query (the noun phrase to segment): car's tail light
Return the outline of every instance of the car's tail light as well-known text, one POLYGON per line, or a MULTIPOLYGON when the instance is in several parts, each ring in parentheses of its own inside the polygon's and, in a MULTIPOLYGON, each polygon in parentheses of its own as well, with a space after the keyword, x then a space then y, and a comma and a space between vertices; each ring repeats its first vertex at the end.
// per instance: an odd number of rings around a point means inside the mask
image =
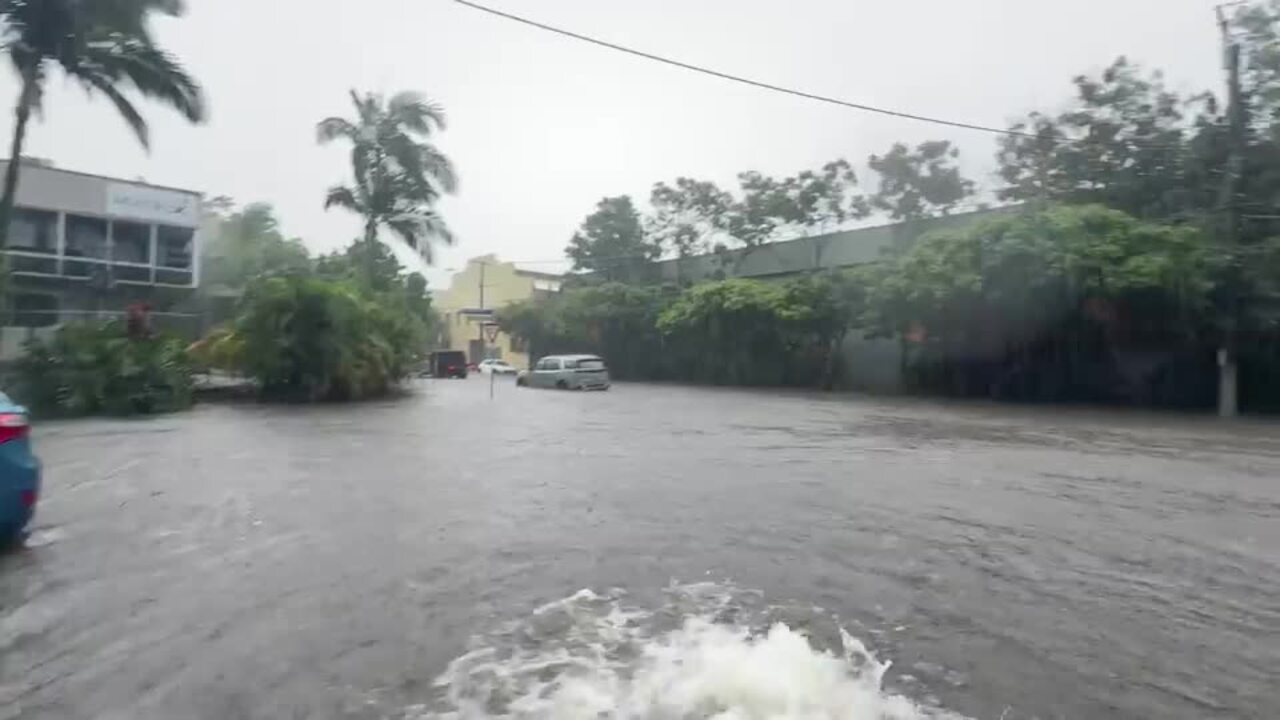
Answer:
POLYGON ((20 495, 20 500, 23 507, 29 509, 36 506, 38 498, 38 494, 36 490, 23 490, 20 495))
POLYGON ((29 423, 26 415, 19 413, 0 413, 0 443, 5 443, 9 441, 27 436, 29 429, 29 423))

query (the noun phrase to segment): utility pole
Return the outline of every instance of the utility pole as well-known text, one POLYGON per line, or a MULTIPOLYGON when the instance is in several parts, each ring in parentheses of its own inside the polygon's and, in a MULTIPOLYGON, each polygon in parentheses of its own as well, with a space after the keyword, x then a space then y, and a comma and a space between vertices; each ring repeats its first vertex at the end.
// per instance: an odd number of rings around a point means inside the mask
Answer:
MULTIPOLYGON (((478 303, 480 311, 485 309, 485 276, 487 263, 482 259, 479 262, 479 274, 478 303)), ((478 363, 487 357, 485 342, 485 320, 482 313, 478 326, 479 357, 474 360, 478 363)))
POLYGON ((1215 8, 1222 37, 1224 64, 1226 70, 1228 106, 1227 112, 1229 152, 1221 199, 1223 215, 1223 240, 1228 258, 1227 275, 1225 279, 1225 306, 1223 316, 1222 342, 1217 355, 1219 371, 1218 396, 1218 412, 1221 417, 1235 417, 1238 412, 1238 335, 1241 305, 1241 274, 1239 244, 1239 197, 1245 139, 1244 112, 1240 82, 1240 47, 1232 36, 1229 19, 1225 10, 1229 6, 1243 4, 1238 2, 1219 5, 1215 8))

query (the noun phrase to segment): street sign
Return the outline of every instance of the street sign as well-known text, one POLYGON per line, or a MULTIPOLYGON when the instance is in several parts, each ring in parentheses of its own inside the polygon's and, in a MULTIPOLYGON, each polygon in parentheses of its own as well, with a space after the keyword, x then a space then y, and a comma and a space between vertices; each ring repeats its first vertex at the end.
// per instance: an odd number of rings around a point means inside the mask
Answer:
POLYGON ((489 342, 494 342, 496 339, 500 329, 497 324, 486 324, 484 327, 484 333, 489 342))

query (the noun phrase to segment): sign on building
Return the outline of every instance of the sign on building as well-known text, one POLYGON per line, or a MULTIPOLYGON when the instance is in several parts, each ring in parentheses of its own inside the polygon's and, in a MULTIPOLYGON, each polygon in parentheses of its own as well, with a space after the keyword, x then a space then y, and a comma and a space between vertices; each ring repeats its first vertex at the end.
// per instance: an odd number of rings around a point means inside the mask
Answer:
POLYGON ((198 196, 190 194, 158 188, 119 183, 110 183, 107 188, 107 215, 185 227, 197 227, 199 223, 198 196))

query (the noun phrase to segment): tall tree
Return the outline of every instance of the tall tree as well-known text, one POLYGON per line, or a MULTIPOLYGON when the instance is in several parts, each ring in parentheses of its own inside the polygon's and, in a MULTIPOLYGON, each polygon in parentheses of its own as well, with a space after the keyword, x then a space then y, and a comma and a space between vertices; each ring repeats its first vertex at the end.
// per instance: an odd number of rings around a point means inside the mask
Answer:
MULTIPOLYGON (((1101 203, 1144 218, 1169 218, 1216 203, 1218 179, 1197 164, 1184 143, 1189 130, 1184 111, 1189 103, 1165 88, 1161 73, 1149 73, 1121 56, 1096 78, 1081 75, 1074 79, 1076 94, 1074 105, 1055 117, 1034 113, 1012 128, 1026 135, 1003 136, 998 157, 1001 178, 1007 185, 998 193, 1002 199, 1020 201, 1046 198, 1077 203, 1101 203)), ((1216 102, 1205 103, 1207 130, 1218 125, 1216 102)), ((1218 149, 1205 147, 1214 155, 1222 155, 1218 149)))
POLYGON ((17 188, 26 133, 32 113, 40 109, 45 85, 54 67, 89 91, 108 98, 145 147, 149 147, 148 125, 125 91, 130 87, 143 96, 172 106, 192 122, 203 121, 205 109, 200 87, 174 57, 154 43, 147 21, 154 12, 178 17, 184 11, 182 0, 0 0, 0 37, 19 80, 20 91, 15 109, 15 125, 0 203, 0 240, 6 240, 17 188))
POLYGON ((388 246, 379 242, 368 242, 358 239, 343 250, 319 256, 315 268, 318 275, 329 279, 354 281, 360 288, 377 293, 387 292, 402 285, 404 268, 388 246))
POLYGON ((298 238, 287 238, 282 234, 274 209, 267 203, 252 203, 237 211, 218 213, 216 229, 202 250, 201 272, 203 285, 218 285, 240 289, 259 276, 280 272, 306 270, 310 265, 309 253, 298 238))
POLYGON ((753 171, 739 173, 740 199, 711 182, 679 177, 673 186, 658 182, 654 187, 650 199, 655 213, 647 220, 650 231, 660 244, 675 249, 679 259, 711 248, 724 253, 734 244, 744 249, 739 257, 764 244, 788 235, 836 230, 849 221, 866 217, 870 211, 867 199, 856 191, 857 177, 848 160, 840 159, 827 163, 818 170, 806 170, 791 176, 776 178, 753 171))
POLYGON ((323 144, 340 139, 350 143, 353 184, 335 186, 326 193, 325 208, 342 207, 360 215, 364 222, 363 242, 373 244, 379 241, 379 229, 385 227, 410 247, 416 249, 428 262, 432 262, 432 241, 452 244, 452 235, 434 206, 441 196, 456 191, 457 182, 452 162, 429 141, 436 132, 446 127, 444 108, 415 92, 401 92, 386 100, 380 95, 372 93, 360 94, 353 90, 350 95, 357 114, 353 120, 331 116, 317 125, 318 141, 323 144))
POLYGON ((956 163, 959 153, 948 141, 925 141, 913 150, 903 143, 895 143, 885 155, 871 155, 868 160, 869 167, 881 177, 879 187, 870 204, 877 209, 888 212, 892 220, 911 220, 940 215, 947 215, 963 201, 974 194, 975 186, 973 182, 963 177, 956 163))
POLYGON ((742 172, 738 177, 742 197, 720 221, 720 228, 749 249, 777 239, 782 233, 833 229, 848 220, 865 216, 867 210, 865 198, 852 192, 858 180, 848 161, 841 159, 827 163, 817 172, 807 170, 792 176, 776 179, 754 171, 742 172))
POLYGON ((678 258, 682 259, 709 250, 709 242, 719 231, 718 220, 726 216, 734 204, 733 196, 713 183, 680 176, 672 186, 661 182, 655 184, 649 197, 653 213, 645 219, 646 231, 663 250, 673 250, 678 258))
POLYGON ((573 262, 573 269, 600 273, 605 279, 624 282, 638 282, 648 279, 654 261, 662 250, 646 236, 640 217, 630 196, 625 195, 616 197, 607 197, 599 201, 595 211, 585 219, 578 231, 573 235, 565 253, 573 262))

